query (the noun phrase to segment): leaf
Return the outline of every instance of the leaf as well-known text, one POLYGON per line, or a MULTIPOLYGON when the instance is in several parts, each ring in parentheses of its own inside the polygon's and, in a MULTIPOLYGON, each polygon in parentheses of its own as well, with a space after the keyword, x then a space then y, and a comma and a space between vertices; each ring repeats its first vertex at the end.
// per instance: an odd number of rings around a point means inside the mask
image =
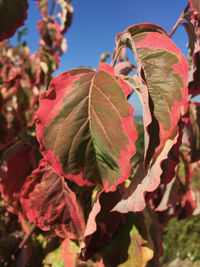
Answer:
POLYGON ((154 245, 150 235, 150 226, 151 224, 149 215, 140 213, 136 214, 132 213, 125 214, 125 222, 119 229, 115 235, 109 241, 102 243, 98 251, 99 254, 101 254, 105 266, 113 267, 117 266, 130 267, 128 266, 137 267, 143 267, 147 266, 147 262, 153 258, 153 253, 154 245))
POLYGON ((185 193, 183 197, 181 205, 182 207, 182 209, 180 213, 178 218, 181 219, 185 218, 192 215, 194 211, 198 208, 200 208, 196 206, 199 205, 200 191, 200 190, 199 190, 195 188, 189 187, 187 191, 185 193))
POLYGON ((27 12, 28 4, 27 0, 17 0, 13 1, 1 0, 0 5, 0 26, 1 24, 0 31, 0 41, 2 41, 9 38, 14 35, 14 34, 19 27, 23 25, 27 17, 27 12))
POLYGON ((184 116, 185 125, 183 133, 182 143, 181 150, 189 164, 189 163, 198 162, 200 158, 200 121, 199 117, 200 113, 200 103, 196 102, 190 102, 189 105, 188 113, 184 116))
POLYGON ((134 215, 133 213, 126 214, 126 219, 127 223, 122 227, 117 235, 113 239, 111 243, 101 249, 100 253, 102 254, 105 266, 114 267, 114 266, 133 267, 143 267, 147 266, 147 262, 152 259, 153 255, 153 245, 152 241, 148 245, 148 241, 143 238, 144 233, 147 231, 143 216, 139 214, 134 215), (139 221, 141 225, 139 227, 138 223, 139 221), (112 251, 112 253, 109 252, 112 251))
POLYGON ((37 0, 37 5, 40 12, 44 17, 53 17, 53 12, 58 6, 59 4, 59 10, 62 11, 58 13, 57 16, 58 17, 59 17, 61 24, 61 28, 62 34, 66 33, 72 22, 73 13, 73 9, 69 2, 71 1, 67 0, 37 0))
POLYGON ((175 132, 175 136, 172 136, 172 138, 167 140, 165 144, 163 149, 158 153, 156 158, 151 161, 150 166, 148 170, 144 170, 142 163, 141 163, 129 186, 123 195, 122 198, 113 209, 112 211, 116 211, 126 213, 131 211, 135 212, 142 211, 146 205, 145 196, 147 192, 152 192, 157 189, 161 182, 161 177, 165 178, 166 182, 170 182, 172 178, 173 178, 175 174, 174 170, 175 166, 178 162, 171 161, 172 165, 167 168, 162 169, 162 163, 169 158, 170 150, 180 146, 180 135, 175 132), (166 180, 167 177, 167 181, 166 180))
POLYGON ((124 62, 120 62, 114 67, 115 71, 115 75, 119 76, 120 75, 128 75, 131 71, 136 69, 136 68, 132 62, 126 61, 122 61, 124 62))
POLYGON ((77 266, 72 264, 70 265, 65 265, 64 261, 61 258, 61 246, 59 247, 55 250, 47 254, 44 260, 43 261, 43 266, 46 267, 50 267, 48 266, 55 267, 64 267, 66 266, 75 267, 77 266))
POLYGON ((184 56, 174 43, 170 39, 162 28, 153 24, 138 24, 127 28, 124 32, 117 35, 116 40, 116 53, 114 57, 114 62, 116 61, 117 55, 122 48, 126 46, 132 50, 138 65, 138 72, 140 92, 143 106, 145 137, 145 167, 147 167, 152 157, 156 157, 156 153, 163 148, 166 142, 174 132, 181 115, 187 110, 187 85, 188 63, 184 56))
POLYGON ((40 12, 43 16, 47 16, 48 15, 49 7, 48 9, 48 4, 49 0, 36 0, 37 6, 40 12))
POLYGON ((109 53, 102 53, 100 57, 100 62, 106 62, 107 59, 113 56, 109 53))
POLYGON ((64 237, 72 235, 72 237, 80 238, 84 230, 84 219, 82 213, 76 200, 76 196, 69 188, 63 177, 53 172, 51 167, 44 159, 40 161, 38 169, 35 169, 32 173, 27 179, 22 189, 20 197, 20 201, 23 209, 26 215, 30 221, 35 223, 39 227, 43 230, 54 230, 58 236, 64 237))
POLYGON ((183 23, 189 37, 189 47, 188 45, 189 50, 189 54, 190 72, 188 84, 189 94, 193 97, 199 94, 200 94, 200 88, 199 84, 200 80, 199 77, 200 61, 199 54, 200 50, 199 41, 199 17, 200 19, 199 13, 200 9, 199 8, 199 1, 197 0, 189 0, 189 5, 191 9, 190 11, 189 9, 189 14, 185 13, 185 18, 187 21, 187 23, 183 23))
POLYGON ((60 26, 58 23, 49 19, 44 18, 44 19, 39 20, 38 25, 38 29, 40 33, 40 34, 45 42, 47 46, 55 46, 60 44, 62 38, 60 26))
POLYGON ((198 43, 198 41, 195 46, 194 55, 193 53, 192 62, 192 67, 189 74, 190 74, 188 84, 189 94, 193 97, 194 97, 200 94, 200 85, 199 87, 200 81, 199 75, 200 65, 200 57, 199 55, 200 51, 200 47, 198 43))
POLYGON ((60 3, 61 13, 60 12, 59 16, 61 22, 61 26, 62 34, 66 33, 66 32, 71 25, 73 16, 73 8, 70 4, 70 0, 58 0, 59 5, 60 3))
POLYGON ((187 22, 180 24, 183 25, 188 35, 189 41, 187 45, 188 51, 188 58, 190 69, 192 68, 192 59, 195 49, 196 37, 194 25, 190 22, 192 21, 187 21, 187 22))
POLYGON ((167 210, 170 207, 176 206, 176 205, 180 204, 182 198, 185 192, 184 193, 184 188, 182 184, 180 182, 177 176, 171 182, 167 184, 163 189, 163 186, 159 193, 160 193, 160 201, 158 205, 154 209, 155 211, 159 211, 159 212, 167 210))
POLYGON ((61 258, 64 262, 65 266, 76 267, 78 262, 78 253, 79 247, 73 241, 68 238, 67 238, 62 242, 61 249, 61 258))
POLYGON ((199 0, 189 0, 189 3, 192 10, 197 12, 198 16, 200 15, 200 4, 199 0))
POLYGON ((18 206, 19 198, 21 189, 27 177, 36 166, 36 163, 34 157, 34 153, 33 155, 34 150, 31 144, 25 143, 20 141, 15 144, 11 146, 5 151, 1 157, 0 166, 0 190, 2 194, 4 199, 15 208, 19 207, 18 206))
POLYGON ((200 103, 196 102, 191 102, 189 106, 189 122, 187 126, 190 132, 190 136, 189 140, 191 144, 190 143, 191 149, 190 147, 191 153, 191 161, 194 162, 199 160, 200 158, 200 103))
MULTIPOLYGON (((117 46, 116 55, 120 49, 126 46, 132 49, 138 65, 138 81, 139 89, 137 89, 143 104, 144 114, 145 144, 145 154, 144 165, 139 167, 138 171, 132 179, 131 183, 120 201, 112 210, 124 213, 131 211, 137 212, 144 209, 146 204, 145 198, 149 199, 149 195, 147 196, 147 192, 152 192, 156 190, 161 183, 168 183, 175 177, 175 168, 179 161, 178 158, 179 148, 181 143, 182 131, 182 125, 178 122, 187 109, 187 73, 188 65, 186 60, 180 51, 165 33, 163 29, 158 26, 150 24, 139 24, 128 28, 124 33, 120 33, 116 39, 117 46)), ((117 59, 115 55, 114 61, 117 59)))
POLYGON ((8 127, 7 124, 6 118, 1 114, 0 115, 0 149, 1 151, 7 147, 9 143, 11 143, 13 139, 14 138, 12 133, 10 132, 8 127))
POLYGON ((125 97, 131 92, 126 83, 119 78, 115 78, 113 68, 105 63, 101 63, 97 72, 90 69, 81 68, 68 71, 56 77, 51 83, 47 91, 41 95, 39 108, 36 114, 38 117, 36 128, 37 137, 40 143, 41 152, 46 159, 51 163, 54 170, 79 185, 94 185, 98 184, 102 185, 106 191, 114 191, 117 185, 121 183, 129 177, 130 169, 130 159, 135 153, 135 147, 134 143, 137 138, 137 132, 133 123, 133 109, 125 97))
POLYGON ((67 266, 74 267, 104 267, 103 263, 97 259, 97 262, 95 258, 95 263, 91 260, 90 260, 86 263, 78 259, 78 252, 80 248, 76 241, 73 240, 69 238, 65 238, 64 240, 58 248, 47 255, 43 261, 44 267, 50 267, 48 266, 57 267, 69 267, 67 266))
POLYGON ((118 202, 120 198, 120 194, 118 190, 116 191, 107 193, 103 192, 99 192, 97 195, 96 200, 90 213, 88 218, 86 227, 84 235, 84 244, 80 247, 82 247, 80 255, 80 259, 86 261, 92 257, 104 243, 109 242, 119 230, 120 226, 124 221, 124 215, 116 212, 110 212, 114 205, 118 202))

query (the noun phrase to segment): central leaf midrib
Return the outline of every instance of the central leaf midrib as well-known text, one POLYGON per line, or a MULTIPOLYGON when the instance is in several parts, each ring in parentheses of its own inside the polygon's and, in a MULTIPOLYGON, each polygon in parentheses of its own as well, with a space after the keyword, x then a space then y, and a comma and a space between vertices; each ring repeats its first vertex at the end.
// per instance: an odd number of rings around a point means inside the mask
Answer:
POLYGON ((91 108, 95 115, 100 124, 102 129, 103 129, 103 133, 104 132, 106 136, 108 141, 112 147, 112 143, 105 129, 105 128, 102 123, 99 117, 91 105, 91 108))
MULTIPOLYGON (((100 173, 99 163, 98 163, 96 150, 94 145, 94 141, 91 134, 91 115, 90 110, 91 102, 91 98, 92 88, 94 84, 94 79, 96 75, 97 74, 95 74, 92 79, 89 91, 88 98, 89 99, 88 104, 88 114, 89 124, 89 128, 90 136, 93 148, 94 148, 95 154, 95 159, 98 169, 99 175, 100 173)), ((101 177, 100 178, 101 180, 101 177)))
MULTIPOLYGON (((87 96, 85 97, 84 97, 78 105, 76 105, 68 115, 63 121, 67 120, 71 115, 82 103, 84 101, 89 97, 87 96)), ((53 145, 53 151, 55 151, 56 146, 58 137, 60 136, 60 132, 61 132, 63 127, 61 126, 58 131, 56 136, 55 141, 53 145)), ((70 151, 71 147, 73 140, 72 141, 69 149, 70 151)), ((79 131, 78 129, 77 133, 79 131)), ((75 136, 77 134, 76 132, 75 136)))
POLYGON ((94 85, 94 86, 107 100, 113 107, 115 109, 119 116, 120 120, 121 121, 122 121, 122 117, 120 113, 116 107, 110 100, 98 87, 94 85))
POLYGON ((102 129, 105 134, 110 145, 112 146, 112 143, 101 121, 99 117, 93 108, 91 104, 91 96, 93 88, 96 88, 112 105, 115 109, 119 115, 119 116, 121 120, 121 116, 119 112, 116 108, 114 104, 108 99, 98 87, 94 85, 95 75, 94 76, 91 83, 89 93, 88 109, 89 127, 90 134, 92 143, 95 153, 95 159, 98 169, 99 174, 101 174, 101 173, 98 160, 97 152, 95 148, 94 142, 91 132, 92 134, 91 123, 91 112, 93 111, 97 118, 100 124, 102 129))

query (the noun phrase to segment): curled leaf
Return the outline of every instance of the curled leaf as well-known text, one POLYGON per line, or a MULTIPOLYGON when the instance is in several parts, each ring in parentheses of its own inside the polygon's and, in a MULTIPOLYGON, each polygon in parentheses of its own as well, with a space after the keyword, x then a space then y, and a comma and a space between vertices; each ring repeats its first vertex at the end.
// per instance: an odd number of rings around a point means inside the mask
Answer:
MULTIPOLYGON (((174 168, 173 164, 167 168, 163 170, 161 163, 168 159, 170 150, 177 146, 180 146, 179 134, 177 134, 171 139, 167 140, 163 149, 158 153, 157 158, 151 161, 149 169, 145 171, 141 163, 136 173, 132 179, 130 184, 121 199, 113 209, 113 211, 117 211, 119 212, 126 213, 132 211, 136 212, 141 211, 145 208, 146 204, 145 198, 147 192, 152 192, 157 189, 161 182, 161 178, 163 175, 165 179, 167 175, 168 182, 173 178, 175 174, 174 172, 174 168)), ((175 165, 178 163, 177 161, 175 165)))
POLYGON ((170 39, 162 28, 153 24, 138 24, 128 28, 123 32, 117 35, 116 40, 116 53, 114 57, 115 62, 117 55, 122 48, 126 46, 132 50, 138 66, 138 71, 140 94, 142 101, 143 107, 145 135, 145 167, 147 167, 152 157, 156 156, 156 154, 164 145, 167 140, 173 133, 181 116, 187 109, 187 83, 188 63, 184 56, 175 44, 170 39))

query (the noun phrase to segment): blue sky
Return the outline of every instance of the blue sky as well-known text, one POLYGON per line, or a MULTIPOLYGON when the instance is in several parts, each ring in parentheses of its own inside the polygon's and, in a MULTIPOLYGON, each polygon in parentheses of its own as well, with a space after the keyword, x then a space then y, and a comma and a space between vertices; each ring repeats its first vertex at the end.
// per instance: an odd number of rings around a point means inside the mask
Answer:
MULTIPOLYGON (((112 53, 115 45, 115 37, 119 32, 123 31, 128 27, 134 24, 148 22, 157 24, 163 27, 168 32, 169 32, 184 9, 189 1, 185 0, 170 0, 166 1, 158 0, 143 0, 139 1, 133 0, 72 0, 71 3, 74 9, 74 15, 72 24, 66 35, 68 47, 67 52, 62 57, 60 67, 55 73, 56 75, 67 70, 81 66, 89 67, 90 66, 97 68, 99 61, 100 55, 105 52, 112 53)), ((36 6, 35 0, 28 0, 29 3, 28 18, 24 25, 28 27, 28 34, 23 38, 28 41, 28 45, 31 49, 31 53, 37 50, 39 36, 37 28, 37 22, 41 17, 36 6)), ((187 57, 187 51, 186 46, 188 39, 184 29, 181 25, 177 30, 172 39, 187 57)), ((135 97, 136 101, 132 100, 135 106, 136 114, 141 114, 141 107, 138 103, 138 101, 135 97)))

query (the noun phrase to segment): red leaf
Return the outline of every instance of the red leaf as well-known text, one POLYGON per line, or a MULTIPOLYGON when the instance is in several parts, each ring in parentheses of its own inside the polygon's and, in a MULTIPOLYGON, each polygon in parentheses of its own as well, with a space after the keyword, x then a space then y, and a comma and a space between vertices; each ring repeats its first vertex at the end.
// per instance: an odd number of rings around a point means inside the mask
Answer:
POLYGON ((189 134, 189 144, 186 144, 190 146, 190 152, 191 162, 194 162, 199 160, 200 158, 200 103, 196 102, 191 102, 189 106, 189 120, 187 124, 186 123, 187 130, 187 134, 189 134))
POLYGON ((41 35, 47 46, 53 46, 60 45, 62 37, 61 32, 60 26, 57 22, 50 20, 44 19, 40 19, 38 23, 38 28, 41 35))
POLYGON ((196 12, 200 18, 200 4, 199 0, 189 0, 189 4, 192 10, 196 12))
POLYGON ((34 151, 32 145, 21 142, 17 142, 16 144, 8 148, 3 154, 1 158, 0 177, 0 190, 5 200, 9 202, 13 206, 17 208, 21 189, 27 177, 36 166, 36 165, 33 153, 34 151))
POLYGON ((1 0, 0 5, 0 25, 1 23, 0 32, 0 41, 7 39, 14 35, 16 31, 20 26, 24 25, 24 20, 26 20, 27 16, 27 11, 28 5, 27 0, 17 0, 13 1, 1 0))
POLYGON ((189 53, 190 73, 188 84, 189 94, 193 97, 199 94, 200 94, 200 85, 199 87, 200 80, 199 76, 200 64, 200 59, 199 54, 200 50, 199 41, 199 28, 200 8, 199 1, 197 0, 189 0, 189 5, 191 9, 188 13, 185 14, 185 18, 187 21, 187 23, 182 23, 185 28, 187 32, 189 39, 188 49, 189 53))
POLYGON ((78 249, 75 243, 68 238, 64 238, 66 239, 62 242, 61 251, 61 258, 64 262, 65 266, 76 267, 77 265, 78 249))
POLYGON ((45 160, 41 160, 38 169, 34 170, 25 183, 21 193, 20 199, 22 207, 29 220, 34 223, 43 230, 55 230, 56 234, 62 237, 70 236, 80 238, 84 229, 84 221, 82 213, 77 202, 75 194, 69 188, 63 177, 53 172, 51 167, 45 160))
POLYGON ((124 62, 120 62, 114 67, 115 71, 115 75, 119 76, 120 75, 128 75, 131 71, 136 69, 136 68, 132 62, 126 61, 122 61, 124 62))
POLYGON ((40 98, 40 105, 36 114, 38 117, 36 128, 37 136, 41 146, 41 152, 46 159, 52 164, 53 169, 79 185, 93 185, 98 184, 102 185, 106 191, 114 191, 117 185, 121 183, 129 177, 130 169, 130 158, 135 154, 135 147, 134 143, 137 138, 137 132, 133 124, 133 109, 125 97, 130 93, 130 89, 126 83, 114 76, 114 69, 106 63, 100 64, 98 72, 88 69, 75 69, 64 73, 58 76, 52 81, 48 90, 40 98))
POLYGON ((200 52, 200 48, 198 42, 195 44, 195 48, 194 53, 192 59, 192 67, 190 71, 190 75, 188 83, 189 94, 190 93, 192 97, 196 96, 200 94, 200 80, 199 76, 200 66, 200 58, 199 54, 200 52))
POLYGON ((192 215, 197 208, 197 202, 199 206, 200 190, 193 188, 188 188, 188 189, 185 193, 182 200, 182 204, 181 202, 182 209, 179 215, 179 218, 182 219, 192 215), (198 203, 196 200, 197 197, 198 203))
POLYGON ((60 14, 56 16, 61 20, 61 28, 62 34, 66 33, 72 22, 73 14, 73 9, 69 2, 70 1, 63 1, 55 0, 57 1, 41 0, 37 0, 37 5, 39 10, 42 15, 43 16, 47 18, 48 17, 52 16, 51 11, 52 8, 53 10, 53 4, 58 10, 58 5, 60 5, 59 8, 61 12, 58 13, 60 14), (50 1, 52 5, 50 9, 49 7, 49 3, 50 1))

